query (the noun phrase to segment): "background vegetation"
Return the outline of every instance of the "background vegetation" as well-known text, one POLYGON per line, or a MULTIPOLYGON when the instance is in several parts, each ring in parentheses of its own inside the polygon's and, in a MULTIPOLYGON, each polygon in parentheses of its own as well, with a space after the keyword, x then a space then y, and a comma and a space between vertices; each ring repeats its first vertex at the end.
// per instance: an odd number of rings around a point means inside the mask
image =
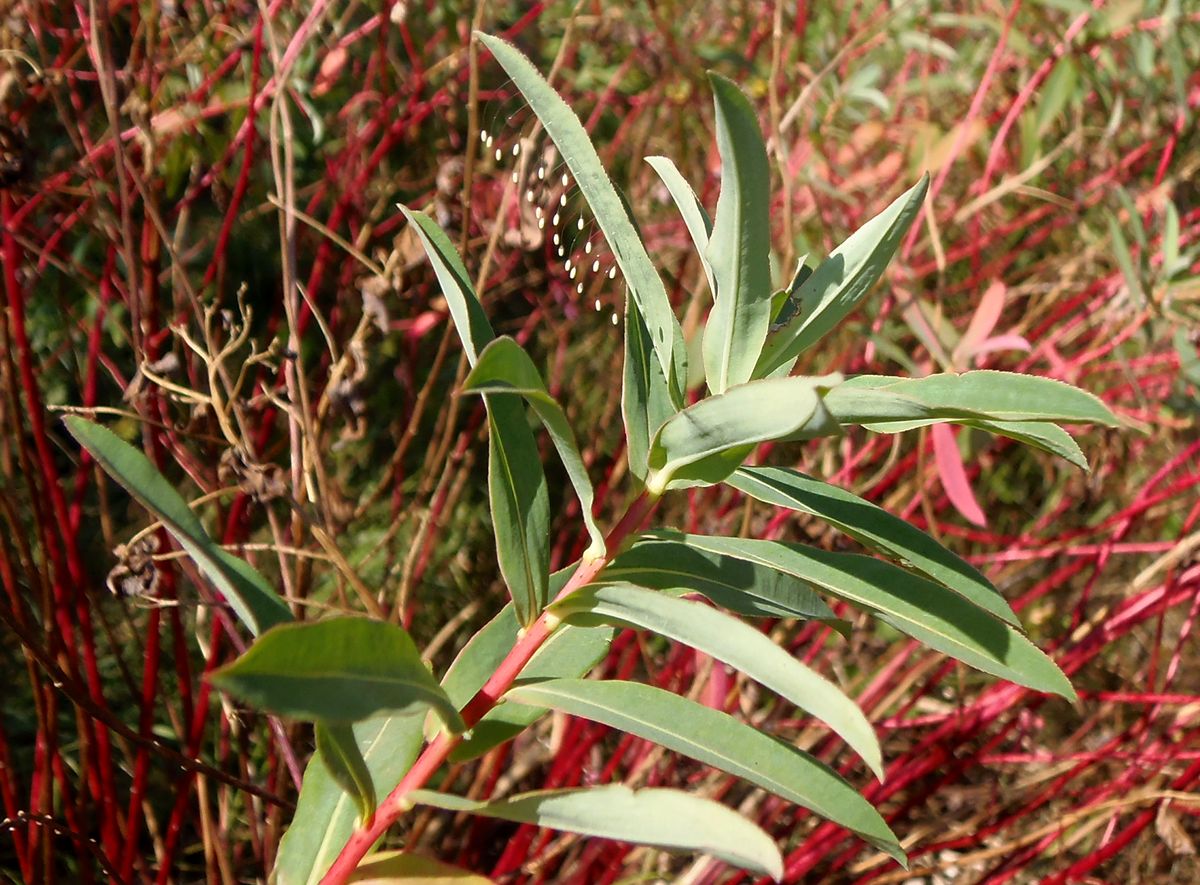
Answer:
MULTIPOLYGON (((544 237, 505 195, 511 167, 480 152, 476 131, 514 132, 527 121, 496 65, 467 47, 472 21, 517 42, 572 100, 631 202, 691 329, 704 313, 702 268, 645 155, 671 155, 711 209, 718 184, 706 68, 732 76, 757 100, 776 168, 773 243, 782 277, 805 252, 819 258, 928 170, 934 175, 926 210, 881 289, 808 371, 913 373, 984 365, 1058 377, 1101 395, 1127 427, 1082 435, 1091 474, 989 436, 858 435, 806 448, 800 465, 902 514, 984 568, 1079 689, 1078 706, 972 673, 877 625, 848 642, 819 623, 780 628, 790 648, 846 687, 878 726, 889 777, 866 787, 914 858, 910 873, 799 809, 585 721, 556 718, 543 732, 451 770, 447 785, 473 797, 583 783, 686 784, 749 812, 783 844, 792 881, 1196 881, 1200 767, 1200 690, 1193 627, 1200 608, 1199 443, 1200 217, 1200 11, 1184 2, 633 3, 281 2, 55 3, 18 0, 0 29, 0 166, 4 313, 0 313, 0 795, 4 816, 0 868, 12 881, 255 881, 269 870, 313 737, 224 704, 202 679, 242 644, 223 609, 198 605, 190 563, 131 540, 146 516, 80 454, 59 423, 63 406, 82 407, 139 446, 192 497, 214 493, 204 512, 219 536, 319 612, 372 607, 408 625, 438 671, 504 600, 486 519, 481 405, 452 394, 464 370, 442 298, 394 204, 433 205, 443 227, 460 234, 494 323, 534 350, 582 440, 602 512, 620 511, 607 489, 622 472, 618 339, 609 318, 622 293, 598 280, 581 296, 544 237), (105 582, 154 597, 111 595, 105 582)), ((664 874, 692 883, 738 880, 726 867, 480 819, 458 828, 443 811, 415 814, 406 842, 504 881, 604 882, 664 874)), ((625 633, 602 667, 726 707, 823 756, 836 749, 827 734, 696 653, 625 633)), ((709 488, 666 517, 684 529, 844 543, 816 524, 709 488)), ((563 477, 550 474, 561 520, 552 567, 568 564, 587 545, 563 477)))

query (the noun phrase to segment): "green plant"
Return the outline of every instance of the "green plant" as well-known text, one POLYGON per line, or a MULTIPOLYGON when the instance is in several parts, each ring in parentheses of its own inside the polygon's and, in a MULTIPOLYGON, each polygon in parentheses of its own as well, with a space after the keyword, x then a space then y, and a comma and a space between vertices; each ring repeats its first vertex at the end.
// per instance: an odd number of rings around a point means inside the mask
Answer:
POLYGON ((218 687, 262 710, 315 723, 319 757, 309 764, 294 821, 276 860, 278 882, 344 881, 392 824, 416 803, 674 849, 703 851, 759 873, 781 877, 782 856, 767 834, 718 803, 669 788, 632 791, 621 785, 536 792, 482 803, 427 789, 445 762, 472 758, 510 738, 552 709, 610 725, 722 769, 839 823, 904 863, 900 844, 877 810, 827 764, 728 715, 646 684, 582 679, 604 654, 616 628, 648 629, 728 663, 827 724, 882 778, 882 754, 872 728, 852 699, 737 616, 836 620, 818 590, 850 603, 931 647, 993 675, 1042 691, 1075 697, 1062 671, 1024 636, 1012 608, 981 573, 913 526, 848 492, 790 469, 746 465, 757 444, 835 436, 850 424, 884 434, 949 422, 1005 435, 1079 463, 1079 446, 1055 422, 1115 424, 1114 417, 1096 397, 1050 379, 988 371, 908 377, 790 376, 800 356, 857 306, 880 277, 921 207, 928 181, 921 181, 809 271, 801 262, 789 286, 775 293, 769 280, 768 156, 751 105, 732 83, 712 75, 723 185, 712 221, 669 159, 653 158, 699 250, 715 300, 701 342, 708 397, 686 404, 687 354, 679 322, 629 213, 575 115, 518 51, 494 37, 479 36, 523 94, 563 157, 603 231, 627 284, 622 401, 630 469, 638 488, 626 513, 605 535, 593 520, 591 484, 570 427, 529 355, 511 338, 495 337, 457 251, 431 218, 404 208, 436 272, 471 367, 463 389, 484 398, 489 425, 489 491, 497 558, 513 601, 469 641, 440 683, 429 673, 409 635, 398 625, 350 616, 299 624, 262 576, 214 543, 188 505, 137 450, 79 417, 66 419, 74 436, 165 525, 256 638, 247 652, 211 676, 218 687), (818 516, 887 560, 782 542, 642 529, 659 499, 669 491, 718 483, 765 502, 818 516), (541 418, 579 498, 591 544, 578 564, 549 573, 547 485, 523 403, 541 418))

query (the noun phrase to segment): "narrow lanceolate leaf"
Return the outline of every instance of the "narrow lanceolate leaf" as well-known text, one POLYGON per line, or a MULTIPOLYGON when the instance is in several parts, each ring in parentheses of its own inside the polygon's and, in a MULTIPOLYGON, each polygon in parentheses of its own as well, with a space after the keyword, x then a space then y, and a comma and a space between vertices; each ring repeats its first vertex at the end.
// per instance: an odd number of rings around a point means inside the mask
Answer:
POLYGON ((458 712, 423 662, 411 638, 401 627, 386 622, 356 617, 337 617, 321 621, 277 626, 263 635, 241 656, 209 676, 214 685, 258 708, 296 719, 353 722, 384 712, 412 713, 431 707, 455 733, 465 730, 458 712))
POLYGON ((493 885, 493 881, 483 876, 435 859, 399 851, 387 851, 372 854, 358 865, 347 881, 349 885, 421 885, 493 885))
MULTIPOLYGON (((1006 437, 1062 458, 1085 471, 1089 470, 1087 459, 1069 433, 1054 423, 1035 421, 1001 421, 962 417, 958 418, 931 418, 908 420, 878 421, 863 425, 870 431, 880 433, 900 433, 945 421, 949 421, 997 435, 1006 437)), ((835 403, 836 408, 843 409, 843 405, 835 403)), ((868 396, 872 395, 870 391, 862 391, 868 396)), ((925 406, 918 407, 927 410, 925 406)))
POLYGON ((770 232, 768 219, 770 174, 765 147, 753 106, 732 82, 711 72, 709 76, 714 96, 717 142, 722 164, 720 195, 707 253, 716 284, 715 303, 708 318, 703 337, 703 359, 709 390, 715 395, 751 379, 770 326, 772 294, 769 265, 770 232))
POLYGON ((871 804, 840 776, 819 760, 726 714, 655 687, 632 682, 560 679, 517 685, 505 698, 546 706, 628 732, 743 779, 789 801, 797 803, 853 831, 903 864, 905 857, 894 834, 871 804))
POLYGON ((487 803, 425 790, 415 790, 407 794, 410 802, 570 832, 678 851, 700 852, 776 880, 782 877, 782 859, 775 843, 759 827, 719 803, 673 789, 644 789, 635 791, 621 784, 586 788, 537 791, 487 803))
MULTIPOLYGON (((489 456, 488 475, 489 501, 497 547, 498 563, 523 625, 533 623, 547 601, 547 577, 549 569, 549 497, 535 441, 520 400, 506 396, 494 399, 485 395, 489 427, 489 456)), ((494 335, 459 255, 448 238, 432 219, 401 206, 401 211, 414 227, 433 266, 470 364, 474 366, 494 335)))
MULTIPOLYGON (((272 874, 276 885, 317 885, 353 832, 358 814, 354 798, 337 784, 319 755, 314 755, 306 767, 295 813, 282 839, 272 874)), ((421 718, 409 715, 373 717, 354 724, 352 728, 376 795, 385 795, 391 792, 411 766, 421 746, 421 718)))
POLYGON ((291 611, 262 575, 246 562, 222 549, 210 537, 198 518, 179 494, 142 453, 105 428, 77 416, 67 416, 65 423, 69 431, 111 477, 119 483, 159 520, 228 602, 236 615, 252 634, 258 635, 275 625, 292 621, 291 611))
POLYGON ((621 409, 626 435, 626 455, 631 474, 644 483, 647 476, 647 460, 651 440, 665 421, 677 411, 672 402, 666 381, 654 354, 648 331, 634 300, 627 295, 625 301, 625 330, 621 409))
POLYGON ((929 178, 926 174, 917 184, 838 246, 803 284, 797 294, 800 303, 799 318, 769 336, 755 371, 755 377, 763 377, 778 371, 790 370, 798 355, 826 334, 857 306, 878 280, 919 212, 927 190, 929 178))
POLYGON ((726 481, 728 485, 761 501, 818 517, 874 551, 889 556, 943 584, 994 615, 1015 626, 1019 626, 1019 619, 999 592, 978 570, 908 522, 849 492, 787 468, 769 467, 742 467, 726 481))
POLYGON ((552 606, 551 610, 571 623, 590 625, 597 622, 646 629, 700 650, 733 667, 825 722, 860 755, 882 779, 881 753, 874 731, 857 705, 830 682, 791 655, 758 630, 725 613, 706 605, 627 584, 588 585, 552 606))
POLYGON ((686 356, 680 326, 673 312, 663 283, 652 263, 625 204, 608 177, 586 132, 576 115, 521 52, 502 39, 476 32, 476 36, 491 52, 519 89, 557 147, 587 201, 638 306, 650 335, 652 346, 676 404, 682 404, 683 386, 686 380, 686 356))
POLYGON ((648 457, 649 473, 646 486, 652 494, 660 494, 667 489, 710 484, 722 481, 738 467, 756 444, 767 441, 810 438, 838 432, 838 427, 822 406, 822 394, 842 381, 839 374, 825 376, 766 379, 741 385, 692 405, 668 419, 652 440, 648 457))
POLYGON ((475 366, 464 382, 464 392, 496 395, 513 394, 525 397, 547 429, 579 499, 583 519, 592 543, 584 555, 585 559, 601 557, 605 552, 605 540, 592 514, 594 499, 593 489, 573 432, 562 409, 547 390, 538 371, 527 353, 510 337, 504 336, 491 342, 481 353, 475 366))
POLYGON ((709 287, 710 294, 715 297, 716 285, 712 267, 707 255, 708 246, 713 227, 706 211, 689 184, 669 158, 660 156, 646 157, 646 162, 656 171, 666 187, 677 207, 699 256, 709 287))
POLYGON ((687 544, 771 566, 805 580, 847 601, 874 611, 884 622, 927 645, 992 675, 1041 691, 1055 693, 1074 701, 1076 694, 1058 666, 1015 629, 945 587, 886 562, 858 554, 833 553, 797 544, 762 540, 685 535, 687 544))
POLYGON ((1120 422, 1098 397, 1065 383, 1045 377, 991 370, 978 370, 961 373, 939 373, 919 378, 901 379, 889 376, 863 375, 847 379, 827 401, 830 410, 841 419, 843 397, 853 413, 863 408, 876 409, 878 415, 855 413, 851 421, 869 426, 875 422, 961 416, 992 421, 1093 423, 1114 427, 1120 422), (914 413, 912 402, 926 410, 925 414, 914 413))
POLYGON ((368 821, 374 813, 377 799, 370 773, 357 741, 352 724, 345 722, 318 721, 315 726, 315 741, 317 754, 329 774, 341 789, 351 796, 358 809, 360 822, 368 821))
POLYGON ((828 606, 806 583, 773 569, 739 559, 700 550, 670 538, 652 537, 638 540, 633 546, 619 554, 602 572, 596 583, 627 583, 662 591, 699 593, 724 609, 749 617, 796 618, 839 622, 828 606))

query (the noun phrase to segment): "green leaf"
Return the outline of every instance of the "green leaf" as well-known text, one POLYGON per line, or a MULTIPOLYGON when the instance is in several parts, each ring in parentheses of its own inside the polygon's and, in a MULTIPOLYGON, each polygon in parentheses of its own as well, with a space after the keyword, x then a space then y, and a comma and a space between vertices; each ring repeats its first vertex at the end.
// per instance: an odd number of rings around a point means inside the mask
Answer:
POLYGON ((730 387, 750 381, 766 338, 771 318, 771 291, 769 263, 770 233, 768 220, 770 174, 766 152, 754 108, 733 82, 711 72, 709 76, 714 96, 717 142, 722 164, 720 195, 707 253, 715 282, 715 303, 708 318, 703 337, 703 359, 710 392, 721 395, 730 387))
POLYGON ((689 592, 701 594, 725 609, 749 617, 796 618, 829 621, 841 624, 827 605, 807 584, 773 569, 739 559, 699 550, 677 541, 657 537, 640 539, 610 562, 595 583, 628 583, 666 592, 689 592))
POLYGON ((634 225, 627 206, 609 179, 585 130, 575 114, 520 51, 500 38, 476 32, 476 36, 491 52, 519 89, 555 144, 589 205, 637 304, 664 376, 668 380, 674 403, 681 404, 686 375, 686 357, 681 330, 661 280, 634 225))
MULTIPOLYGON (((485 394, 489 428, 489 452, 488 475, 489 503, 497 545, 497 561, 523 625, 531 625, 547 602, 547 577, 549 569, 549 496, 535 441, 521 402, 505 395, 494 400, 485 394)), ((474 366, 484 348, 495 338, 457 251, 438 225, 430 218, 400 205, 401 211, 414 227, 433 266, 470 364, 474 366)))
POLYGON ((665 421, 677 412, 660 367, 654 357, 649 335, 635 301, 627 295, 625 301, 625 336, 621 408, 626 435, 626 453, 630 472, 644 484, 648 472, 647 459, 651 440, 665 421))
POLYGON ((652 440, 648 460, 651 471, 646 486, 653 494, 661 494, 665 489, 716 483, 726 478, 738 467, 756 444, 766 441, 810 438, 837 432, 837 425, 832 421, 822 405, 822 392, 834 387, 842 380, 840 375, 766 379, 734 387, 724 393, 699 401, 668 419, 652 440))
POLYGON ((1020 422, 979 420, 957 422, 964 425, 1009 438, 1059 457, 1085 471, 1089 471, 1089 466, 1085 456, 1069 433, 1055 424, 1047 422, 1025 421, 1020 422))
POLYGON ((414 713, 430 706, 456 734, 464 729, 460 715, 423 662, 410 636, 399 625, 358 617, 336 617, 321 621, 278 625, 261 636, 241 657, 210 674, 212 684, 260 709, 297 719, 354 722, 384 712, 414 713))
POLYGON ((1073 701, 1077 695, 1057 665, 1016 630, 946 587, 886 562, 858 554, 834 553, 796 544, 773 541, 694 535, 685 535, 686 543, 704 549, 746 559, 778 569, 822 588, 849 602, 864 606, 894 628, 940 651, 992 675, 1041 691, 1055 693, 1073 701))
POLYGON ((646 629, 693 647, 735 668, 830 725, 882 779, 881 751, 872 728, 859 707, 833 684, 795 658, 760 631, 727 614, 709 606, 627 584, 589 585, 552 605, 551 611, 570 622, 589 626, 598 622, 646 629))
POLYGON ((919 212, 928 187, 929 178, 927 173, 917 184, 838 246, 803 284, 799 290, 800 318, 769 336, 755 371, 755 377, 762 377, 791 367, 802 352, 822 337, 854 309, 878 280, 919 212))
POLYGON ((347 880, 350 885, 417 885, 493 885, 493 881, 483 876, 432 858, 396 851, 374 853, 361 862, 347 880))
POLYGON ((710 293, 715 297, 717 286, 707 252, 713 228, 710 218, 689 184, 669 158, 660 156, 646 157, 646 162, 653 168, 663 182, 676 205, 700 258, 709 287, 710 293))
MULTIPOLYGON (((1115 259, 1125 280, 1131 301, 1136 308, 1145 307, 1146 299, 1136 261, 1115 215, 1109 214, 1108 219, 1109 230, 1115 259)), ((1137 218, 1136 213, 1133 218, 1137 218)))
POLYGON ((959 418, 1020 422, 1024 421, 1088 423, 1116 426, 1119 421, 1099 398, 1078 388, 1053 379, 1024 374, 989 370, 978 370, 961 373, 938 373, 919 378, 906 379, 876 375, 862 375, 848 379, 825 397, 826 405, 841 423, 860 423, 870 427, 874 422, 934 418, 959 418))
POLYGON ((761 501, 815 516, 875 551, 892 557, 952 589, 982 608, 1015 626, 1019 626, 1019 620, 999 591, 975 568, 910 523, 849 492, 790 469, 773 467, 742 467, 726 481, 728 485, 761 501))
POLYGON ((256 636, 273 626, 293 620, 291 611, 262 575, 246 562, 224 550, 212 540, 198 518, 179 494, 143 454, 103 427, 77 416, 69 416, 64 419, 67 429, 104 469, 159 520, 228 602, 240 621, 256 636))
POLYGON ((528 355, 512 337, 504 336, 493 341, 482 351, 475 366, 464 382, 464 392, 496 395, 513 394, 525 397, 547 429, 580 501, 583 519, 592 543, 584 555, 584 560, 604 556, 605 540, 593 516, 594 493, 573 432, 560 406, 548 392, 537 369, 528 355))
POLYGON ((878 812, 844 779, 819 760, 728 715, 663 690, 634 682, 558 679, 517 685, 505 697, 549 707, 636 735, 741 778, 783 798, 803 806, 851 830, 904 864, 906 859, 895 836, 878 812))
MULTIPOLYGON (((295 814, 281 841, 273 872, 275 885, 317 885, 353 832, 358 815, 353 798, 338 785, 319 756, 314 756, 306 767, 295 814)), ((376 795, 387 795, 396 786, 415 760, 422 744, 420 716, 378 716, 352 725, 360 753, 365 762, 376 795)))
POLYGON ((673 851, 691 851, 710 854, 733 865, 778 879, 783 875, 782 859, 774 842, 759 827, 721 804, 676 790, 649 788, 635 791, 621 784, 596 787, 540 791, 489 802, 479 802, 456 796, 424 790, 414 790, 407 795, 413 803, 545 827, 585 835, 659 847, 673 851))
POLYGON ((375 812, 377 799, 370 773, 359 747, 351 723, 318 721, 314 726, 316 751, 329 774, 341 789, 351 796, 358 808, 360 822, 368 822, 375 812))

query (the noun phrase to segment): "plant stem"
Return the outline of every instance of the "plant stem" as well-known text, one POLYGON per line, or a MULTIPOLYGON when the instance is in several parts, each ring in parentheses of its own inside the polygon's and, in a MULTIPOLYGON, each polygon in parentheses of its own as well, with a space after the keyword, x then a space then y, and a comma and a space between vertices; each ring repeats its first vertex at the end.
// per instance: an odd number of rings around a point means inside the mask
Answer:
MULTIPOLYGON (((372 820, 355 830, 321 881, 322 885, 342 885, 374 844, 409 809, 406 794, 425 785, 445 761, 463 736, 442 731, 424 750, 400 782, 378 806, 372 820)), ((468 728, 473 727, 488 712, 495 707, 529 661, 553 631, 557 622, 544 611, 519 639, 494 673, 460 712, 468 728)), ((644 492, 628 508, 624 515, 606 537, 606 554, 601 558, 583 562, 555 599, 561 599, 594 580, 616 554, 624 540, 639 528, 659 499, 644 492)))

